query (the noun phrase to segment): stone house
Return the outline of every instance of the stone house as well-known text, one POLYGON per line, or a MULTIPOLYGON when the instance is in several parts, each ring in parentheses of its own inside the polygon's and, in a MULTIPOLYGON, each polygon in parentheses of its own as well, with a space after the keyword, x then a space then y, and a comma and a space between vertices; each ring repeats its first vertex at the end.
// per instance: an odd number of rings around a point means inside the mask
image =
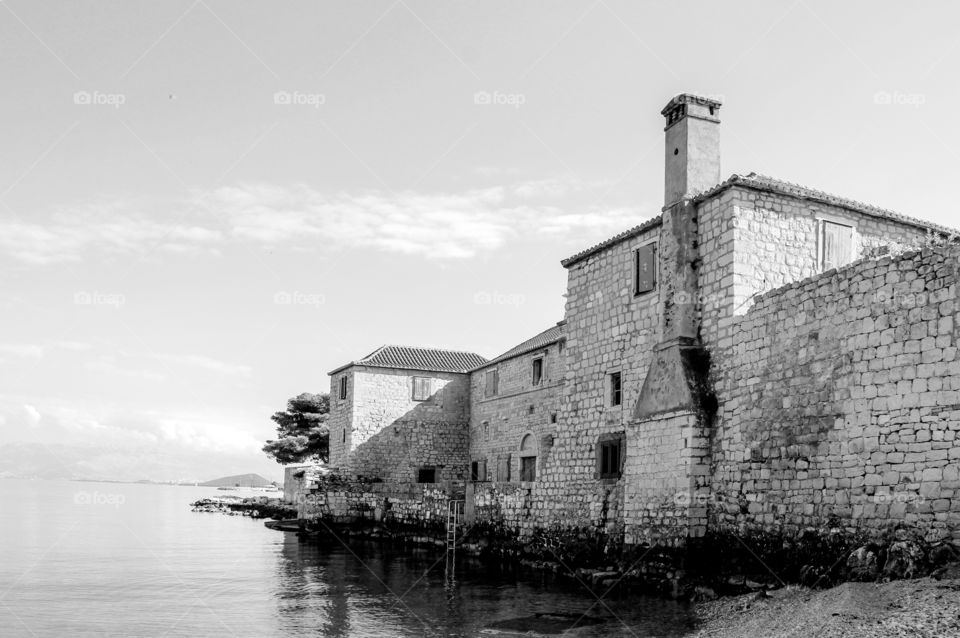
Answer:
POLYGON ((790 533, 829 522, 852 530, 908 524, 934 537, 960 536, 960 445, 953 445, 960 426, 960 360, 956 357, 957 253, 946 244, 954 232, 927 222, 753 173, 720 178, 719 102, 682 93, 665 106, 665 190, 662 214, 562 261, 569 277, 564 321, 490 361, 458 352, 457 365, 432 363, 430 391, 443 395, 433 404, 412 400, 416 376, 425 369, 381 350, 332 374, 331 464, 387 480, 463 481, 469 516, 528 532, 545 527, 589 528, 620 536, 627 544, 656 543, 680 545, 713 529, 755 529, 790 533), (442 466, 438 474, 413 477, 417 467, 442 466))

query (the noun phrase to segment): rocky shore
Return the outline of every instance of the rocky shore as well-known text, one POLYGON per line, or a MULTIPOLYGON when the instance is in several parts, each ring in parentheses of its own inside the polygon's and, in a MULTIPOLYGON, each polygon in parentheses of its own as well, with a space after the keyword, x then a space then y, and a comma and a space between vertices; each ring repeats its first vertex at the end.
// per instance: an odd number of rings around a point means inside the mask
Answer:
POLYGON ((297 518, 297 508, 286 503, 282 499, 263 496, 253 497, 223 496, 219 497, 201 499, 191 504, 192 512, 211 513, 217 513, 238 516, 246 516, 257 519, 269 518, 277 520, 297 518))
POLYGON ((799 586, 789 586, 774 590, 698 603, 694 608, 700 625, 693 635, 697 638, 781 637, 786 638, 874 638, 913 637, 935 638, 960 635, 960 565, 954 564, 930 577, 881 583, 847 582, 830 589, 814 590, 799 586))

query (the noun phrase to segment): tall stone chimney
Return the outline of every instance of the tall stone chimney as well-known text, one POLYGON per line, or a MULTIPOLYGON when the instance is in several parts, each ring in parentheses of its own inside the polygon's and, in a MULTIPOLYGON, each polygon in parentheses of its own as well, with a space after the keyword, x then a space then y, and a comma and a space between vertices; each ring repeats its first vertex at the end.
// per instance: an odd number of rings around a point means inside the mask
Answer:
POLYGON ((716 405, 706 379, 710 361, 700 341, 700 290, 697 271, 699 261, 697 208, 690 198, 720 183, 719 126, 720 102, 688 94, 682 94, 673 98, 660 113, 666 118, 665 135, 665 204, 663 209, 659 251, 659 294, 661 309, 660 337, 633 415, 638 421, 656 414, 684 410, 708 414, 716 405))
POLYGON ((665 191, 664 206, 668 207, 684 199, 706 190, 720 182, 719 113, 721 102, 685 93, 674 97, 660 112, 666 117, 665 136, 665 191))

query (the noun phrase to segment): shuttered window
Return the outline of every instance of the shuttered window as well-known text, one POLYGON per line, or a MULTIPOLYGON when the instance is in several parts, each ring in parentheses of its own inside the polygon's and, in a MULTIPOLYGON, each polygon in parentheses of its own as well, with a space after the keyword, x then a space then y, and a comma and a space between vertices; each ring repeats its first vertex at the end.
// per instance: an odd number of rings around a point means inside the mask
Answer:
POLYGON ((634 294, 637 295, 649 292, 655 289, 657 284, 656 277, 656 266, 657 244, 648 244, 639 248, 634 251, 634 294))
POLYGON ((532 384, 536 386, 541 384, 543 379, 543 363, 544 361, 542 357, 533 359, 532 366, 532 384))
POLYGON ((429 399, 432 393, 432 379, 427 377, 413 377, 413 400, 422 401, 429 399))
POLYGON ((497 481, 502 482, 509 482, 511 479, 510 475, 511 473, 511 454, 506 454, 498 458, 497 481))
POLYGON ((487 481, 487 464, 486 460, 481 460, 471 462, 471 480, 476 481, 487 481))
POLYGON ((339 397, 342 401, 347 398, 347 378, 345 375, 339 378, 339 397))
POLYGON ((531 482, 536 480, 536 457, 523 457, 521 460, 521 472, 520 480, 526 482, 531 482))
POLYGON ((498 395, 498 371, 495 369, 487 371, 485 378, 485 397, 490 397, 498 395))
POLYGON ((853 249, 853 227, 824 220, 822 221, 820 249, 821 263, 821 270, 824 271, 844 266, 852 262, 854 258, 853 249))
POLYGON ((617 433, 601 435, 598 441, 597 448, 597 476, 600 478, 620 478, 624 451, 624 436, 622 432, 617 433))

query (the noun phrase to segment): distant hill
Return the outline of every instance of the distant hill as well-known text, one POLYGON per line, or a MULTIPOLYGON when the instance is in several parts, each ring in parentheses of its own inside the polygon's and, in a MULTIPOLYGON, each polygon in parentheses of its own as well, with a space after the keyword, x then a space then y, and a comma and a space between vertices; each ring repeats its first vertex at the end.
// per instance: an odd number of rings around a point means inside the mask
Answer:
POLYGON ((199 484, 202 486, 219 487, 268 487, 274 484, 258 474, 251 473, 220 478, 205 482, 199 484))

